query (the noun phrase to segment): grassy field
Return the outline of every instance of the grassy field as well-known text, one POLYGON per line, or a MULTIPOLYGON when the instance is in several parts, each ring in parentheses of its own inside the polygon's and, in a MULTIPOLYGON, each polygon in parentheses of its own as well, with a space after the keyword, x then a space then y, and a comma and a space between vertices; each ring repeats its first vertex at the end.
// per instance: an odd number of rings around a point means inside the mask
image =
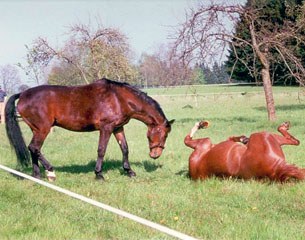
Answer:
MULTIPOLYGON (((274 88, 274 93, 278 119, 275 123, 268 122, 263 91, 261 87, 202 86, 198 87, 155 89, 145 90, 160 103, 168 119, 176 119, 162 156, 156 160, 149 159, 146 135, 146 127, 143 123, 133 120, 125 127, 126 135, 129 145, 131 166, 138 176, 132 179, 123 174, 121 163, 121 153, 113 137, 108 146, 104 168, 105 183, 94 180, 94 169, 97 150, 98 133, 76 133, 57 128, 47 139, 42 151, 54 166, 57 174, 56 185, 177 230, 200 239, 305 239, 305 182, 280 184, 267 181, 259 182, 252 180, 224 179, 212 178, 203 182, 193 182, 187 176, 189 155, 192 150, 184 146, 183 139, 197 120, 206 119, 211 122, 211 127, 196 133, 196 137, 209 136, 215 144, 231 135, 250 134, 255 131, 267 130, 274 132, 280 123, 287 120, 291 121, 292 126, 290 132, 302 142, 300 146, 284 146, 287 161, 305 168, 305 122, 304 118, 305 102, 305 94, 298 88, 274 88)), ((0 171, 0 239, 172 239, 172 237, 66 196, 26 180, 19 180, 6 172, 0 171)), ((16 164, 15 157, 10 149, 5 133, 4 125, 0 125, 0 164, 15 168, 16 164)), ((21 124, 27 143, 31 137, 30 130, 23 123, 21 124)), ((31 167, 22 171, 31 175, 31 167)))

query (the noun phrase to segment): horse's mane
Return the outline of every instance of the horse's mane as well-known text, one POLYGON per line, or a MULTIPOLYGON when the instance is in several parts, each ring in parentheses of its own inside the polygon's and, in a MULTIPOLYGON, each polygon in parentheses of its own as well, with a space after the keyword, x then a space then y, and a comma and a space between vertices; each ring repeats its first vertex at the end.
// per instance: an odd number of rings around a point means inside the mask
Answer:
POLYGON ((103 77, 102 81, 106 81, 108 84, 113 85, 127 89, 137 96, 142 100, 146 102, 150 105, 153 105, 163 118, 166 119, 165 115, 162 109, 157 101, 156 101, 151 97, 147 95, 147 94, 136 87, 129 84, 130 83, 123 82, 119 82, 104 78, 103 77))

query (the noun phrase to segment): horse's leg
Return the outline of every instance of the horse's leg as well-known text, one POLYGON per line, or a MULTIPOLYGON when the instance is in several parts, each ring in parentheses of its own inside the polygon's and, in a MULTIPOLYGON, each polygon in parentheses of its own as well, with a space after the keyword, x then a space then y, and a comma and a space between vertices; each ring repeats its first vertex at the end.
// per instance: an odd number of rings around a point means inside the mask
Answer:
POLYGON ((203 128, 207 128, 209 124, 207 121, 196 122, 195 124, 188 135, 185 137, 184 141, 185 145, 191 148, 195 149, 197 145, 201 143, 203 139, 193 139, 193 137, 197 130, 203 128))
POLYGON ((290 134, 288 131, 290 127, 290 122, 284 122, 278 127, 278 131, 284 136, 274 135, 281 146, 282 145, 299 145, 300 141, 290 134))
POLYGON ((40 179, 41 178, 40 173, 40 171, 38 161, 38 156, 37 151, 35 146, 37 145, 33 142, 35 142, 34 137, 33 137, 30 144, 29 144, 28 148, 30 152, 32 161, 33 174, 32 172, 33 177, 40 179))
POLYGON ((123 168, 129 177, 137 176, 136 175, 136 174, 131 168, 129 163, 128 156, 129 152, 127 142, 125 136, 123 127, 120 128, 116 130, 115 129, 114 135, 121 149, 123 156, 123 168))
MULTIPOLYGON (((31 154, 32 160, 33 172, 33 176, 37 178, 40 178, 40 171, 38 162, 39 160, 45 169, 46 170, 50 172, 53 172, 53 168, 50 163, 46 160, 40 151, 45 139, 48 134, 48 132, 38 132, 34 131, 33 133, 33 137, 28 147, 31 154)), ((55 180, 55 174, 50 174, 53 175, 49 178, 49 175, 48 178, 49 180, 55 180)))
POLYGON ((106 150, 111 134, 113 130, 109 130, 105 128, 101 129, 100 132, 99 142, 98 149, 98 156, 95 169, 96 179, 100 180, 104 180, 104 178, 102 174, 102 168, 104 157, 106 150))
POLYGON ((249 142, 249 138, 243 135, 239 136, 232 136, 228 138, 229 141, 238 142, 245 144, 247 144, 249 142))

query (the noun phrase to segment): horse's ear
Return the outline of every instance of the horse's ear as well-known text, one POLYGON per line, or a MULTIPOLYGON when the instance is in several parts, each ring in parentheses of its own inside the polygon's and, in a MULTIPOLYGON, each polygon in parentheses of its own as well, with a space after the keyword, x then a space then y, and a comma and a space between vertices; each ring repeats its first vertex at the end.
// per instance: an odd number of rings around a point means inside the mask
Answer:
POLYGON ((168 122, 171 126, 175 121, 175 119, 173 119, 168 122))

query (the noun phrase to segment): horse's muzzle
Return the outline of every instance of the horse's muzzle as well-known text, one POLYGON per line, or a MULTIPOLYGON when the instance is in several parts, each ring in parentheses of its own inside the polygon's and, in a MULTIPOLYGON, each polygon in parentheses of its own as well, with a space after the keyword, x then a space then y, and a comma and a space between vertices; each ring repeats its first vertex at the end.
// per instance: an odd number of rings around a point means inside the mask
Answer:
POLYGON ((163 149, 162 147, 154 147, 156 148, 152 148, 150 151, 149 155, 151 158, 156 159, 160 157, 162 153, 163 149))

